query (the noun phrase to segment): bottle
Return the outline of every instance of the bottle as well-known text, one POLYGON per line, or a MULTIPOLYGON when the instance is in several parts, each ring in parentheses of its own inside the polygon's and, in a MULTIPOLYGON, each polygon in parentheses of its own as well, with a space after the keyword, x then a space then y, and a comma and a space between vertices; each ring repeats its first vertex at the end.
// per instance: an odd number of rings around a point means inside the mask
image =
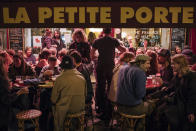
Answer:
POLYGON ((152 75, 152 85, 155 85, 156 83, 156 79, 155 75, 152 75))

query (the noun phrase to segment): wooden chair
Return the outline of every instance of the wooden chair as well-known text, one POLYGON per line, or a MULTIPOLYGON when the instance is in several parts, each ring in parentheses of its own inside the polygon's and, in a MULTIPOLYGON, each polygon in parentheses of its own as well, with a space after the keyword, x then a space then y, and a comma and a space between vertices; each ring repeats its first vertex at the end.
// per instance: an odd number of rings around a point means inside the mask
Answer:
POLYGON ((92 123, 93 131, 94 129, 94 118, 92 108, 92 103, 88 103, 90 104, 86 104, 85 107, 85 124, 87 128, 88 124, 88 120, 91 119, 92 123))
MULTIPOLYGON (((134 129, 138 120, 140 119, 144 119, 145 120, 145 116, 147 116, 145 114, 139 115, 138 116, 125 114, 121 112, 119 112, 121 116, 121 130, 123 130, 123 126, 124 124, 123 123, 124 121, 129 123, 130 127, 130 131, 134 131, 134 129)), ((144 126, 144 130, 145 131, 145 127, 146 126, 144 126)), ((145 122, 144 123, 144 124, 145 125, 145 122)))
POLYGON ((169 124, 168 125, 168 131, 171 131, 171 128, 169 124))
POLYGON ((19 127, 18 131, 24 131, 24 122, 27 120, 31 120, 33 124, 35 127, 35 131, 39 131, 39 117, 41 116, 42 112, 38 110, 32 109, 30 110, 28 110, 20 112, 16 115, 16 117, 18 121, 18 129, 19 127))
POLYGON ((118 112, 118 108, 116 103, 112 102, 111 101, 112 109, 112 116, 110 126, 111 124, 110 128, 112 129, 113 127, 114 119, 118 120, 119 116, 120 116, 118 112))
POLYGON ((80 123, 80 127, 81 131, 84 131, 84 121, 85 111, 83 111, 81 112, 69 114, 67 114, 65 121, 65 131, 69 131, 69 129, 71 125, 71 120, 76 119, 78 119, 80 123))

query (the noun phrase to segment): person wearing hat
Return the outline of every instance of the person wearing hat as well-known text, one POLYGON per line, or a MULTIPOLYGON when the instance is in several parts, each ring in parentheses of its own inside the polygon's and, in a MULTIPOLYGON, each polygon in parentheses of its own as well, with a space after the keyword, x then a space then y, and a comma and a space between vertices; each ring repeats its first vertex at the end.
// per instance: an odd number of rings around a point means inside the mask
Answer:
POLYGON ((79 72, 74 68, 72 59, 70 56, 66 55, 63 58, 61 63, 60 66, 63 70, 63 71, 58 78, 57 76, 56 82, 55 80, 54 86, 52 90, 51 101, 53 105, 52 110, 53 108, 54 122, 54 130, 57 131, 64 131, 64 123, 67 113, 75 113, 84 110, 85 106, 85 97, 86 83, 85 79, 80 72, 79 72))
MULTIPOLYGON (((149 69, 150 65, 150 57, 142 54, 143 55, 138 55, 135 59, 135 60, 130 62, 130 65, 126 65, 120 69, 119 74, 117 86, 117 98, 118 108, 119 112, 122 112, 126 114, 133 115, 138 115, 145 114, 148 116, 152 113, 153 109, 153 108, 149 103, 145 102, 143 102, 143 98, 145 97, 146 93, 146 71, 149 69)), ((145 127, 144 120, 141 120, 137 125, 136 130, 139 131, 143 131, 144 127, 145 127)))

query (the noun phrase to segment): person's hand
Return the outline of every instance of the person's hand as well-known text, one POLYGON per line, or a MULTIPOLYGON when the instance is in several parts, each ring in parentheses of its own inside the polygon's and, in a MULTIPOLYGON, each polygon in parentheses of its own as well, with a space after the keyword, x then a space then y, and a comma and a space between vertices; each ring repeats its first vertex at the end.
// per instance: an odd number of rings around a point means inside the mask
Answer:
POLYGON ((168 87, 163 87, 162 86, 161 91, 167 91, 168 89, 168 87))
POLYGON ((163 84, 163 80, 159 77, 156 77, 156 81, 161 85, 163 84))
POLYGON ((11 80, 9 83, 9 90, 12 90, 13 86, 13 82, 11 80))
POLYGON ((26 87, 22 88, 15 94, 19 95, 24 94, 28 94, 29 93, 29 89, 26 87))
POLYGON ((46 70, 43 75, 45 76, 49 76, 49 77, 53 75, 53 71, 51 70, 46 70))
POLYGON ((195 116, 193 115, 195 114, 189 114, 188 117, 189 122, 194 123, 195 116))
POLYGON ((58 46, 56 45, 52 45, 50 46, 56 48, 58 46))

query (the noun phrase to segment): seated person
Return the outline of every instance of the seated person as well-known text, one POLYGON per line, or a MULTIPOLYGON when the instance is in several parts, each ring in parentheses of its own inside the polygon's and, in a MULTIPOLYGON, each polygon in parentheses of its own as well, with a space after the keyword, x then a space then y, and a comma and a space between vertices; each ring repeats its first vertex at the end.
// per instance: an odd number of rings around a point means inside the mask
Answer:
MULTIPOLYGON (((190 131, 195 129, 192 129, 192 128, 196 121, 195 122, 196 104, 196 81, 195 83, 196 78, 196 74, 190 70, 188 66, 188 62, 185 56, 181 54, 176 54, 176 55, 172 57, 172 64, 173 72, 176 72, 169 86, 170 88, 168 89, 173 89, 173 92, 166 96, 164 98, 165 103, 164 103, 157 109, 157 113, 159 113, 155 116, 158 116, 157 120, 160 120, 159 124, 160 128, 156 130, 163 130, 165 126, 164 125, 168 125, 168 123, 170 124, 171 128, 172 131, 190 131)), ((167 126, 166 126, 165 130, 167 130, 167 126)))
POLYGON ((8 72, 9 78, 13 81, 15 81, 17 75, 18 76, 35 76, 35 74, 32 68, 27 64, 26 63, 23 58, 22 56, 18 55, 14 55, 13 58, 13 63, 14 64, 10 65, 9 70, 9 74, 8 72))
POLYGON ((0 90, 0 108, 0 131, 7 131, 8 129, 8 125, 10 129, 10 125, 17 124, 13 122, 13 119, 11 122, 9 118, 14 118, 15 116, 13 112, 13 103, 15 103, 18 98, 19 97, 23 94, 29 93, 28 92, 28 88, 20 88, 18 91, 11 93, 11 86, 12 86, 9 82, 8 75, 7 77, 8 72, 9 64, 5 57, 4 56, 0 56, 0 81, 1 85, 0 90), (9 116, 11 117, 8 117, 9 116))
POLYGON ((113 71, 113 75, 112 80, 110 87, 108 98, 110 101, 115 102, 116 102, 117 91, 117 87, 118 75, 120 70, 122 66, 126 65, 135 58, 135 55, 131 52, 124 52, 124 53, 120 55, 119 64, 116 65, 113 71))
POLYGON ((51 53, 48 49, 44 49, 39 55, 39 61, 35 68, 36 74, 38 76, 39 76, 41 71, 44 66, 48 65, 48 59, 50 55, 51 57, 51 53))
POLYGON ((56 56, 50 56, 48 59, 48 64, 50 64, 42 68, 42 70, 39 76, 40 79, 45 80, 49 80, 50 78, 51 77, 57 75, 59 75, 61 71, 60 67, 58 66, 57 66, 56 62, 57 64, 57 60, 56 56))
MULTIPOLYGON (((124 65, 120 70, 118 75, 117 90, 117 95, 118 111, 122 112, 126 114, 133 115, 139 115, 146 114, 147 117, 150 117, 153 110, 153 106, 149 103, 148 102, 144 102, 143 100, 146 94, 146 76, 145 74, 148 69, 149 69, 150 65, 150 57, 149 57, 146 55, 137 55, 135 61, 132 61, 130 65, 124 65)), ((139 121, 136 127, 136 131, 144 130, 145 126, 144 120, 142 119, 143 120, 139 121)), ((147 123, 149 122, 151 121, 147 121, 147 123)))
MULTIPOLYGON (((64 48, 58 52, 58 59, 61 63, 63 56, 65 56, 67 54, 67 50, 64 48)), ((60 63, 59 62, 59 64, 60 64, 60 63)))
MULTIPOLYGON (((54 87, 52 89, 51 101, 53 105, 54 123, 54 130, 57 131, 64 131, 65 129, 64 124, 67 113, 75 113, 84 110, 85 106, 85 95, 86 83, 85 79, 80 72, 78 72, 75 68, 74 70, 73 62, 71 57, 66 55, 67 56, 64 56, 60 65, 60 66, 63 70, 63 71, 60 76, 56 79, 54 87)), ((75 130, 73 129, 75 131, 76 129, 75 130)))
POLYGON ((170 53, 168 49, 160 49, 158 53, 158 62, 161 66, 160 71, 161 77, 163 81, 163 86, 167 86, 170 82, 173 76, 173 70, 171 66, 171 60, 170 56, 171 57, 170 53))
POLYGON ((36 63, 36 58, 32 53, 32 48, 31 47, 27 47, 25 50, 24 59, 28 64, 29 62, 29 65, 33 65, 31 64, 35 65, 36 63))
POLYGON ((87 95, 85 100, 86 104, 92 103, 93 91, 92 85, 91 81, 90 74, 85 64, 82 63, 82 59, 80 53, 77 51, 75 51, 70 54, 70 55, 73 59, 73 61, 74 65, 79 72, 82 73, 82 74, 84 77, 87 83, 87 95))
POLYGON ((10 56, 7 52, 3 51, 1 53, 0 51, 0 56, 4 58, 8 64, 9 65, 11 65, 13 62, 13 57, 10 56))

